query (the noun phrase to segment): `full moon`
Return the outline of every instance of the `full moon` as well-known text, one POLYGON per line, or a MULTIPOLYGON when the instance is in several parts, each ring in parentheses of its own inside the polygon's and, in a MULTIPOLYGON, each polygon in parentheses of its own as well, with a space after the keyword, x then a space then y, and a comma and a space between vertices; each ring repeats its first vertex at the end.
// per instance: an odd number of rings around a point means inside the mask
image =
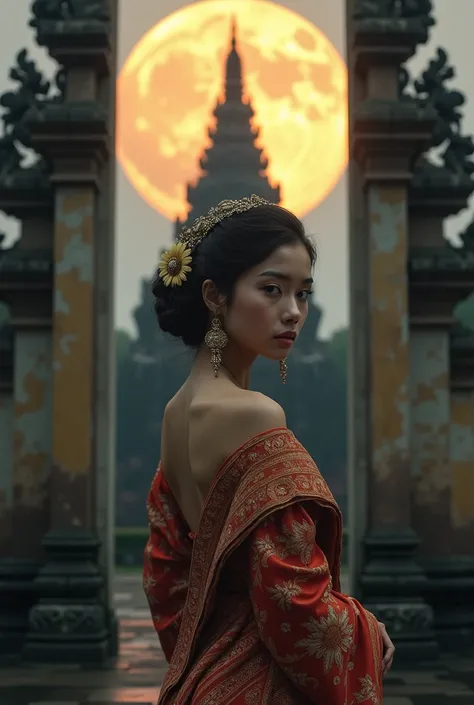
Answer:
POLYGON ((269 160, 268 175, 272 185, 280 184, 283 206, 302 216, 324 200, 341 177, 347 163, 347 72, 343 60, 327 37, 309 21, 286 7, 264 0, 205 0, 187 5, 161 21, 142 37, 127 59, 118 78, 117 153, 124 172, 135 189, 149 205, 172 220, 187 215, 186 185, 197 181, 200 175, 199 158, 209 144, 208 129, 212 124, 212 111, 222 95, 225 60, 229 51, 232 20, 236 19, 239 51, 243 62, 245 92, 255 111, 255 126, 260 128, 258 143, 269 160))

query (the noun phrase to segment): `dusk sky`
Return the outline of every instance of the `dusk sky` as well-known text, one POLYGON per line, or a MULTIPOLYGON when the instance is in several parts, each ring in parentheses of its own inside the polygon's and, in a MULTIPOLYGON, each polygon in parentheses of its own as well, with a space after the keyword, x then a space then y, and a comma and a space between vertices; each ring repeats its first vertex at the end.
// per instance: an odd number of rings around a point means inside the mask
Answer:
MULTIPOLYGON (((144 202, 130 184, 120 168, 118 168, 117 185, 116 326, 133 330, 131 311, 138 302, 141 276, 149 276, 156 262, 160 248, 170 242, 172 235, 172 224, 144 202)), ((316 238, 319 254, 316 276, 315 294, 325 313, 322 331, 325 336, 347 323, 348 302, 347 257, 347 212, 346 181, 343 177, 325 201, 304 217, 306 228, 316 238)), ((467 95, 468 103, 465 109, 464 133, 474 134, 474 83, 472 77, 474 62, 474 43, 470 40, 474 19, 474 0, 435 0, 436 24, 429 45, 423 48, 411 63, 410 68, 416 75, 423 67, 439 45, 445 48, 457 70, 457 76, 453 85, 467 95)), ((9 1, 0 5, 0 24, 3 28, 0 46, 0 93, 8 89, 8 71, 18 50, 26 46, 47 75, 51 75, 53 66, 51 61, 35 46, 32 33, 27 24, 30 0, 9 1)), ((188 4, 178 0, 121 0, 119 48, 119 61, 121 66, 135 45, 147 30, 169 14, 188 4)), ((279 3, 307 18, 327 36, 341 54, 345 57, 344 3, 340 0, 286 0, 279 3)), ((470 210, 446 223, 447 236, 454 237, 472 217, 473 201, 470 210)), ((17 234, 16 223, 0 215, 0 231, 6 232, 11 243, 17 234)))

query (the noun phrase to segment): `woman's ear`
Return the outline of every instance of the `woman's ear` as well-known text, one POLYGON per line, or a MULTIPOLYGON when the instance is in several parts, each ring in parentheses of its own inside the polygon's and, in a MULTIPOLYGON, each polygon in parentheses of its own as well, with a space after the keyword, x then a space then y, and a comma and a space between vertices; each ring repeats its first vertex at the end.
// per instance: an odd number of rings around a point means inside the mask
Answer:
POLYGON ((202 294, 204 302, 207 307, 212 314, 215 315, 221 312, 225 304, 225 296, 219 293, 214 283, 209 278, 202 283, 202 294))

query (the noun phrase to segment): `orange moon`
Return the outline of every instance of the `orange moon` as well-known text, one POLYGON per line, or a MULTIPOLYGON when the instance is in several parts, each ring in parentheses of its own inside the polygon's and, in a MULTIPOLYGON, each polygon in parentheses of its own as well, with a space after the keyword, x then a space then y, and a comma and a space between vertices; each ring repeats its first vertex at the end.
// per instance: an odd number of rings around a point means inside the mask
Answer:
POLYGON ((304 17, 281 5, 265 0, 205 0, 187 5, 161 21, 142 37, 127 59, 117 80, 117 155, 124 171, 134 188, 149 205, 172 220, 187 214, 186 185, 199 179, 199 158, 209 142, 207 132, 216 102, 222 95, 225 60, 229 51, 232 19, 237 21, 239 50, 243 63, 245 91, 255 110, 255 125, 261 129, 258 141, 269 161, 268 173, 271 183, 281 185, 282 205, 301 216, 322 202, 335 186, 344 171, 347 161, 347 73, 344 61, 324 34, 304 17))

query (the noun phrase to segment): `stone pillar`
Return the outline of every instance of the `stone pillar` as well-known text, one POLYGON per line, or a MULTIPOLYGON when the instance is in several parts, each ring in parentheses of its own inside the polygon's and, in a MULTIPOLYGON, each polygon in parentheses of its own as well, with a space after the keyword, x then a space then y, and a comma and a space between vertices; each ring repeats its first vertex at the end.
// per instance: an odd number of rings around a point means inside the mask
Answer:
POLYGON ((10 499, 6 520, 3 524, 5 542, 0 561, 0 656, 9 658, 18 657, 21 653, 28 627, 28 614, 37 597, 34 580, 43 560, 42 538, 49 526, 49 483, 51 460, 51 315, 52 306, 51 285, 52 268, 51 251, 52 229, 52 206, 51 193, 41 177, 38 184, 38 170, 32 168, 16 175, 23 183, 23 189, 15 188, 13 178, 8 188, 0 188, 0 205, 10 214, 22 219, 21 237, 16 245, 2 253, 0 260, 0 296, 9 305, 11 333, 12 394, 10 403, 11 415, 6 421, 10 436, 8 449, 1 455, 10 481, 7 490, 10 499))
MULTIPOLYGON (((400 65, 414 53, 416 45, 427 38, 428 18, 420 16, 403 17, 403 7, 395 3, 366 3, 362 1, 357 4, 352 31, 352 70, 363 85, 359 101, 353 95, 351 123, 352 134, 351 157, 357 162, 364 184, 368 246, 363 250, 366 260, 366 286, 369 290, 365 312, 350 321, 352 327, 364 326, 369 345, 365 352, 369 356, 365 423, 366 455, 366 476, 363 480, 366 492, 366 514, 362 519, 365 533, 363 563, 353 574, 358 580, 358 592, 365 606, 383 620, 397 647, 397 659, 428 659, 438 653, 431 626, 432 612, 421 596, 427 580, 415 556, 419 540, 412 527, 410 447, 410 401, 409 390, 410 368, 407 271, 408 239, 407 187, 412 177, 412 163, 428 143, 435 116, 430 110, 422 110, 412 101, 400 101, 399 84, 400 65)), ((351 292, 359 293, 361 282, 351 280, 351 292)), ((366 369, 356 366, 360 358, 352 366, 353 374, 363 374, 366 369)), ((351 462, 360 476, 362 466, 357 467, 358 458, 352 458, 351 462)), ((350 234, 351 240, 359 234, 356 229, 350 234)), ((357 248, 358 243, 353 241, 350 249, 357 248)))
MULTIPOLYGON (((349 246, 350 320, 348 346, 348 446, 349 468, 348 476, 349 578, 349 589, 351 594, 357 594, 360 588, 359 578, 364 562, 364 539, 367 528, 368 507, 369 417, 370 340, 369 333, 369 290, 367 283, 369 274, 368 259, 368 233, 363 174, 357 162, 352 157, 348 167, 349 189, 349 246)), ((354 116, 356 106, 363 100, 365 88, 363 78, 355 70, 356 55, 352 50, 354 39, 354 10, 355 0, 346 0, 347 57, 349 78, 348 87, 349 113, 349 150, 351 157, 354 152, 354 116)))
MULTIPOLYGON (((466 593, 467 582, 466 565, 455 554, 452 543, 452 496, 453 488, 452 461, 453 446, 450 341, 455 306, 474 289, 474 270, 462 250, 454 250, 443 238, 443 222, 446 217, 454 215, 465 207, 473 185, 470 181, 463 184, 458 175, 450 173, 445 167, 421 163, 410 189, 410 246, 409 267, 410 289, 411 406, 411 446, 413 489, 413 524, 421 541, 419 557, 428 579, 423 595, 434 611, 434 627, 438 643, 443 649, 461 641, 453 636, 459 632, 459 638, 464 634, 465 607, 461 595, 466 593)), ((470 589, 474 595, 474 586, 471 576, 470 589)))
MULTIPOLYGON (((113 599, 113 580, 115 568, 115 441, 116 415, 115 320, 114 310, 115 304, 115 203, 116 161, 113 157, 103 166, 100 176, 101 181, 97 202, 97 231, 101 234, 96 243, 96 263, 97 281, 95 303, 97 340, 95 401, 97 414, 96 473, 96 520, 97 532, 100 542, 100 564, 105 567, 105 588, 110 605, 113 599)), ((116 122, 116 81, 115 70, 99 79, 98 92, 99 100, 107 112, 110 150, 114 153, 116 122)), ((108 0, 110 20, 110 64, 112 68, 117 66, 117 39, 118 0, 108 0)), ((118 627, 113 627, 112 634, 116 633, 118 627)), ((115 618, 111 612, 111 620, 115 618)))
POLYGON ((116 626, 108 591, 110 564, 100 563, 101 540, 109 542, 110 525, 98 526, 98 515, 109 499, 98 494, 106 491, 112 458, 110 420, 103 416, 109 402, 110 385, 104 378, 107 360, 112 357, 108 297, 114 296, 111 289, 105 299, 98 283, 104 268, 110 272, 111 263, 99 263, 99 255, 109 257, 111 231, 105 231, 106 245, 100 245, 100 192, 105 177, 103 170, 113 146, 109 132, 109 105, 105 105, 100 91, 102 80, 116 72, 111 60, 111 44, 115 45, 110 14, 105 2, 89 1, 77 6, 73 18, 62 5, 55 19, 40 16, 43 8, 37 6, 35 21, 39 41, 64 68, 64 100, 30 114, 30 127, 35 147, 52 165, 52 181, 55 187, 53 350, 53 424, 50 523, 50 531, 43 541, 47 561, 35 582, 41 598, 30 614, 30 629, 24 655, 31 661, 104 662, 114 655, 117 647, 116 626), (105 361, 98 364, 99 354, 105 361))
POLYGON ((474 640, 474 435, 474 332, 458 327, 453 327, 451 341, 451 400, 450 457, 450 522, 447 528, 450 555, 447 564, 440 563, 437 575, 433 565, 431 570, 433 586, 432 594, 435 598, 435 622, 442 646, 452 652, 472 647, 474 640))
MULTIPOLYGON (((13 497, 12 486, 12 475, 13 463, 12 446, 13 424, 13 339, 11 327, 8 318, 0 322, 0 459, 0 557, 6 557, 10 539, 10 516, 13 497)), ((1 257, 4 252, 0 251, 0 277, 2 270, 2 264, 1 257)), ((4 631, 0 624, 0 632, 4 631)))

